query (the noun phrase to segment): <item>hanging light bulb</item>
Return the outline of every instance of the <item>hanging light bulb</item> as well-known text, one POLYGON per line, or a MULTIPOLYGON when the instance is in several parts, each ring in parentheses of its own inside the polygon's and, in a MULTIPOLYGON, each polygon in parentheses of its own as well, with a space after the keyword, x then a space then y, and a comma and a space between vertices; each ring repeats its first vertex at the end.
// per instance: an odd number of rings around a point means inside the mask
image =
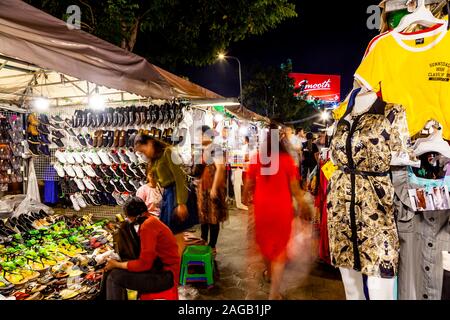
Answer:
POLYGON ((239 133, 242 135, 246 135, 248 132, 248 128, 245 126, 241 126, 240 130, 239 128, 239 133))
POLYGON ((89 98, 89 105, 92 109, 99 110, 104 110, 105 108, 105 101, 104 97, 101 96, 97 93, 93 93, 89 98))
POLYGON ((33 104, 34 108, 38 111, 44 111, 49 109, 50 103, 48 99, 44 97, 36 97, 38 98, 34 99, 33 104))

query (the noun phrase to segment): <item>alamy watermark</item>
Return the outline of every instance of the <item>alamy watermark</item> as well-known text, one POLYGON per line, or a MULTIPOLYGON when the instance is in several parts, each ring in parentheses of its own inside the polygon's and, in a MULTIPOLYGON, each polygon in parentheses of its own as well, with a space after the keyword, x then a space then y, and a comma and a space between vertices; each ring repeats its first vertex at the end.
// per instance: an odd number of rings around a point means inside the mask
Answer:
POLYGON ((369 16, 366 22, 366 25, 369 30, 379 30, 381 26, 381 22, 382 10, 378 5, 372 5, 367 8, 366 13, 370 15, 369 16))
POLYGON ((77 29, 81 29, 81 8, 77 5, 70 5, 66 10, 66 16, 67 14, 66 23, 67 27, 71 30, 77 29))

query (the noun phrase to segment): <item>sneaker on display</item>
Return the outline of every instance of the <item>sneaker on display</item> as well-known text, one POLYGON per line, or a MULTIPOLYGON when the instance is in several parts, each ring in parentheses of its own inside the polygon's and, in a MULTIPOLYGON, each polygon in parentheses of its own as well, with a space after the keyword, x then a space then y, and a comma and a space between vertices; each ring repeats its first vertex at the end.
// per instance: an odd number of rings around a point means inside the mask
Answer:
POLYGON ((94 172, 95 172, 96 176, 100 178, 104 178, 105 176, 103 172, 101 171, 100 167, 94 164, 92 164, 91 167, 94 172))
POLYGON ((54 122, 58 123, 62 123, 65 121, 58 115, 52 115, 51 118, 54 122))
POLYGON ((142 186, 146 185, 146 182, 142 180, 138 182, 140 183, 139 184, 142 186))
POLYGON ((141 186, 138 181, 137 181, 133 179, 132 179, 128 182, 135 188, 136 192, 141 186))
POLYGON ((108 153, 108 154, 112 161, 116 164, 121 164, 120 158, 119 157, 117 151, 113 150, 108 153))
POLYGON ((127 202, 128 200, 131 196, 132 195, 128 192, 125 192, 121 194, 121 198, 122 198, 124 202, 127 202))
POLYGON ((97 176, 95 172, 90 165, 86 165, 82 167, 83 170, 88 176, 93 178, 97 176))
POLYGON ((134 176, 133 174, 130 174, 130 171, 125 169, 126 167, 127 169, 126 164, 121 165, 117 166, 116 172, 119 173, 120 177, 124 178, 126 177, 130 178, 134 176))
POLYGON ((111 184, 106 184, 103 180, 99 180, 100 184, 106 192, 111 193, 115 190, 114 186, 111 184))
POLYGON ((87 195, 93 204, 93 205, 98 206, 102 205, 101 204, 96 197, 95 198, 92 194, 88 193, 87 194, 87 195))
POLYGON ((79 179, 83 179, 84 178, 84 174, 82 168, 78 165, 74 165, 72 166, 74 171, 75 171, 76 175, 79 179))
POLYGON ((86 202, 85 202, 84 198, 81 193, 77 193, 76 192, 75 197, 78 203, 81 208, 86 208, 87 206, 86 202))
POLYGON ((92 179, 91 182, 95 189, 95 191, 99 192, 103 192, 106 191, 102 186, 96 179, 92 179))
POLYGON ((76 211, 80 211, 81 209, 78 201, 76 197, 74 196, 76 195, 72 195, 71 194, 70 199, 72 203, 73 209, 76 211))
POLYGON ((43 114, 40 114, 39 117, 39 122, 40 122, 46 125, 49 125, 50 123, 48 118, 47 115, 43 114))
POLYGON ((82 194, 82 195, 84 199, 86 204, 90 206, 93 206, 94 205, 91 200, 88 196, 88 195, 89 194, 86 193, 82 194))
POLYGON ((89 156, 92 160, 94 164, 99 165, 103 164, 102 163, 102 162, 100 158, 96 152, 95 151, 91 151, 90 153, 89 151, 89 156))
POLYGON ((65 145, 64 144, 61 139, 53 138, 52 137, 52 142, 57 146, 60 148, 64 148, 65 145))
POLYGON ((51 153, 49 148, 48 145, 44 144, 42 144, 38 147, 39 149, 39 153, 40 151, 41 155, 47 156, 51 156, 51 153))
POLYGON ((128 157, 132 163, 137 163, 138 161, 138 160, 134 152, 130 150, 126 150, 125 153, 128 157))
POLYGON ((65 164, 67 163, 67 161, 65 157, 65 154, 62 152, 58 150, 55 152, 55 156, 60 163, 65 164))
POLYGON ((111 167, 105 166, 107 165, 102 165, 101 167, 101 171, 102 171, 104 176, 111 178, 115 176, 114 170, 113 172, 110 168, 111 167))
POLYGON ((83 135, 79 134, 77 137, 77 139, 81 146, 82 145, 84 147, 88 146, 87 145, 85 138, 84 139, 83 135))
POLYGON ((122 186, 124 190, 125 188, 125 191, 132 192, 134 192, 134 187, 124 180, 122 179, 120 179, 119 182, 121 186, 122 186))
POLYGON ((114 191, 112 194, 112 195, 115 200, 117 204, 117 205, 122 206, 125 204, 125 201, 122 199, 121 194, 120 192, 114 191))
POLYGON ((81 191, 85 191, 86 189, 86 188, 82 180, 77 178, 75 178, 73 179, 77 186, 77 188, 81 191))
POLYGON ((136 153, 137 160, 138 160, 137 162, 141 164, 143 163, 147 163, 147 160, 142 157, 144 156, 140 153, 136 153))
POLYGON ((53 165, 54 169, 55 169, 59 177, 64 178, 65 176, 65 172, 63 166, 59 163, 57 163, 53 165))
POLYGON ((56 123, 50 123, 50 127, 54 130, 64 130, 64 129, 60 124, 56 123))
POLYGON ((49 140, 47 135, 41 133, 38 137, 39 141, 45 144, 51 144, 51 142, 49 140))
POLYGON ((80 154, 84 162, 88 164, 92 164, 93 162, 94 161, 90 158, 88 153, 86 152, 81 152, 80 154))
POLYGON ((76 137, 77 136, 73 129, 71 127, 67 126, 65 126, 65 129, 68 134, 73 137, 76 137))
POLYGON ((98 155, 100 158, 103 164, 108 165, 108 166, 112 165, 112 164, 111 160, 106 151, 102 150, 101 149, 98 153, 98 155))
POLYGON ((126 191, 126 190, 122 184, 121 185, 120 181, 110 180, 110 184, 114 187, 117 192, 121 193, 126 191))
POLYGON ((61 139, 65 137, 65 135, 60 131, 56 130, 52 130, 52 132, 51 132, 54 137, 61 139))
POLYGON ((50 130, 47 127, 47 126, 42 123, 40 123, 37 127, 38 132, 46 135, 50 134, 50 130))
POLYGON ((65 158, 67 163, 71 164, 75 164, 76 162, 76 161, 73 156, 72 153, 69 152, 65 152, 64 155, 65 158))
POLYGON ((76 163, 80 164, 84 164, 82 163, 84 162, 82 157, 80 153, 76 152, 73 152, 72 155, 76 162, 76 163))
POLYGON ((131 164, 132 161, 131 160, 126 153, 126 151, 124 150, 119 151, 119 156, 122 161, 122 163, 131 164))
POLYGON ((96 189, 92 182, 91 181, 88 177, 84 177, 83 180, 83 182, 87 189, 91 191, 95 191, 96 189))
POLYGON ((133 173, 133 175, 137 178, 141 178, 141 174, 140 172, 135 166, 131 165, 132 166, 128 166, 128 170, 133 173))
POLYGON ((64 164, 64 171, 66 171, 67 175, 72 178, 75 178, 77 175, 75 171, 73 169, 71 165, 66 164, 65 166, 64 164))

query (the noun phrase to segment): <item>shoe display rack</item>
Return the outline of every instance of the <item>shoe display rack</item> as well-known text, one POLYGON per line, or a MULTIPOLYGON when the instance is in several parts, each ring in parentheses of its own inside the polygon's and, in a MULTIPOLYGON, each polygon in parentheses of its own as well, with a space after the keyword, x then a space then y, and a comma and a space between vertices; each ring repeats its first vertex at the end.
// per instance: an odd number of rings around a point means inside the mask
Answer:
POLYGON ((0 220, 0 266, 2 271, 0 275, 0 295, 6 299, 23 300, 91 300, 95 298, 100 291, 103 269, 108 258, 118 258, 113 249, 113 233, 117 226, 104 220, 94 223, 90 214, 82 217, 58 215, 50 215, 42 210, 37 212, 31 212, 4 220, 0 220))
POLYGON ((100 111, 82 108, 74 110, 69 114, 62 108, 54 108, 51 112, 39 114, 29 114, 28 120, 27 138, 31 153, 35 156, 35 166, 38 180, 59 181, 60 189, 60 205, 64 208, 71 208, 76 212, 88 210, 93 213, 101 213, 107 217, 117 213, 104 207, 122 206, 130 196, 135 194, 138 188, 146 183, 146 164, 133 150, 135 137, 139 134, 147 134, 171 144, 177 144, 173 139, 173 131, 183 119, 183 109, 186 105, 178 103, 167 103, 162 105, 116 107, 100 111))
POLYGON ((23 171, 24 173, 23 164, 24 142, 24 132, 23 117, 21 114, 4 111, 0 111, 0 192, 4 193, 8 191, 10 184, 17 183, 22 183, 24 178, 23 171))

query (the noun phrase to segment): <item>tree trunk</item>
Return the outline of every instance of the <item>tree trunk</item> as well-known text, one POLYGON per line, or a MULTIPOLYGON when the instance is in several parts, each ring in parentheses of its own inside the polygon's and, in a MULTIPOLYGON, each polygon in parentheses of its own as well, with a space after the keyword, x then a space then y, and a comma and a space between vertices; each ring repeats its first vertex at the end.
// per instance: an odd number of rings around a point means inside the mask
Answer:
POLYGON ((140 20, 136 19, 134 23, 130 26, 123 22, 122 23, 123 38, 121 44, 121 48, 126 50, 127 51, 132 52, 136 43, 137 39, 137 37, 140 25, 140 20))

